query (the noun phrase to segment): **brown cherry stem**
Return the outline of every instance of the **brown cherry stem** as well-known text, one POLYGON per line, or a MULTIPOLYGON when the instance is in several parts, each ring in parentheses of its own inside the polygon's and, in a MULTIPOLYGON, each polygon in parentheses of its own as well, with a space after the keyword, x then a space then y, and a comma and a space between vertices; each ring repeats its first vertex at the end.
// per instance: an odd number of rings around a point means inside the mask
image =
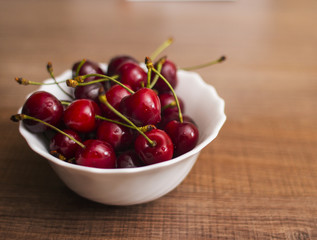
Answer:
MULTIPOLYGON (((156 73, 167 85, 170 89, 174 97, 178 110, 178 112, 180 123, 183 123, 183 118, 179 102, 178 98, 173 88, 163 75, 154 68, 152 64, 152 71, 156 73)), ((152 61, 149 57, 146 57, 146 65, 147 67, 151 67, 151 64, 148 63, 152 61)))
POLYGON ((114 108, 108 101, 105 93, 103 88, 100 88, 99 93, 99 101, 103 104, 104 104, 113 112, 118 116, 129 124, 143 136, 149 143, 152 147, 156 145, 156 143, 149 138, 144 132, 131 121, 126 117, 114 108))
POLYGON ((80 147, 85 148, 85 145, 80 142, 68 134, 54 126, 48 123, 37 118, 32 117, 25 114, 14 114, 16 115, 12 115, 10 119, 15 122, 17 122, 26 119, 35 121, 43 124, 64 135, 71 139, 72 140, 80 146, 80 147))
POLYGON ((180 69, 184 70, 189 71, 198 69, 206 67, 220 63, 226 60, 226 57, 225 56, 221 56, 219 59, 206 63, 194 66, 182 68, 180 69))

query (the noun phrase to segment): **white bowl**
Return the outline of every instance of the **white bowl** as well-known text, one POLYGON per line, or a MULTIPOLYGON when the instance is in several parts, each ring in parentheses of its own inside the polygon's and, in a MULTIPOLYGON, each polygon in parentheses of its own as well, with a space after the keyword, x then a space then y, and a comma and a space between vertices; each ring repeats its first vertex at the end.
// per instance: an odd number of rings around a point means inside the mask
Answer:
MULTIPOLYGON (((224 111, 224 100, 219 97, 216 91, 212 86, 205 83, 197 73, 179 70, 178 73, 179 82, 176 91, 183 100, 187 109, 185 113, 193 118, 199 127, 200 135, 199 141, 196 147, 192 150, 178 157, 168 161, 152 165, 137 168, 117 169, 101 169, 86 167, 68 163, 60 160, 50 155, 47 149, 49 144, 42 135, 32 134, 21 123, 18 129, 32 150, 47 159, 50 164, 57 174, 68 187, 82 197, 101 203, 111 205, 130 205, 148 202, 156 199, 168 193, 178 186, 184 179, 190 171, 196 160, 201 150, 211 142, 218 134, 226 119, 224 111)), ((60 99, 64 100, 68 97, 55 85, 43 85, 38 89, 50 92, 60 99)), ((71 70, 68 70, 55 79, 59 81, 65 80, 71 77, 71 70)), ((65 85, 63 85, 65 89, 72 90, 65 85)), ((106 65, 101 64, 102 68, 106 69, 106 65)), ((51 78, 45 82, 52 82, 51 78)))

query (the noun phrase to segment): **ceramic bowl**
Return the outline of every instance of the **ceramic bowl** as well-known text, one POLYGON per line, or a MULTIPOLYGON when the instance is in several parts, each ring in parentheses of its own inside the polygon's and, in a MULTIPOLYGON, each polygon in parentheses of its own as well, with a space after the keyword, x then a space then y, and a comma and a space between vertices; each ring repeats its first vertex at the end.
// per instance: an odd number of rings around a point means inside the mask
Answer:
MULTIPOLYGON (((163 196, 177 187, 186 177, 195 163, 201 150, 209 144, 218 134, 226 119, 224 111, 224 100, 219 97, 214 87, 205 83, 201 77, 196 73, 179 70, 178 75, 179 83, 175 90, 185 103, 186 108, 185 113, 193 118, 199 127, 200 135, 199 141, 196 147, 192 150, 178 157, 168 161, 152 165, 137 168, 117 169, 100 169, 81 166, 65 162, 58 159, 49 154, 48 149, 48 143, 43 136, 31 133, 20 123, 19 130, 31 149, 46 159, 60 178, 72 191, 85 198, 101 203, 111 205, 130 205, 143 203, 151 201, 163 196)), ((68 98, 62 93, 56 85, 43 85, 38 89, 50 92, 58 98, 64 100, 68 98)), ((71 70, 68 70, 56 78, 57 82, 71 78, 71 70)), ((71 89, 63 85, 66 90, 71 91, 71 89)), ((50 83, 52 78, 45 81, 50 83)), ((107 65, 101 64, 104 69, 107 65)))

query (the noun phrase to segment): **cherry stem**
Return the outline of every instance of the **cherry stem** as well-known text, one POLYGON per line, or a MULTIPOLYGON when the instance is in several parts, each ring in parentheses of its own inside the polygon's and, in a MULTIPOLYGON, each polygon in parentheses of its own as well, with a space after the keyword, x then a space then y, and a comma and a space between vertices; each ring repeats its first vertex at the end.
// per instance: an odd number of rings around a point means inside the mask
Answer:
MULTIPOLYGON (((166 56, 163 57, 158 61, 157 66, 157 72, 158 70, 161 74, 161 70, 164 63, 166 59, 166 56)), ((159 75, 157 74, 155 74, 155 76, 149 87, 150 88, 152 89, 155 85, 157 82, 159 78, 159 75)))
POLYGON ((151 59, 155 60, 156 57, 165 49, 172 44, 173 40, 173 38, 170 38, 168 39, 161 44, 151 55, 151 59))
POLYGON ((129 124, 143 136, 149 143, 153 148, 156 144, 155 141, 153 141, 138 127, 131 121, 126 117, 118 111, 108 102, 103 88, 101 88, 100 91, 99 97, 99 101, 104 104, 113 112, 118 116, 129 124))
POLYGON ((104 82, 109 80, 114 82, 122 87, 128 91, 129 93, 134 94, 134 91, 129 88, 120 82, 121 81, 116 80, 117 76, 116 74, 114 77, 110 77, 106 75, 98 74, 87 74, 89 75, 80 76, 81 79, 85 79, 89 77, 103 77, 100 79, 95 80, 88 82, 80 82, 76 80, 70 79, 69 78, 66 82, 68 86, 72 87, 81 86, 85 86, 96 83, 104 82))
POLYGON ((151 82, 152 69, 150 69, 152 68, 148 69, 147 78, 147 88, 150 88, 151 82))
POLYGON ((10 119, 15 122, 26 119, 35 121, 43 124, 64 135, 71 139, 72 140, 80 146, 80 147, 85 148, 85 145, 80 142, 68 134, 54 126, 48 123, 37 118, 32 117, 24 114, 14 114, 16 115, 12 115, 10 119))
POLYGON ((152 63, 152 66, 151 65, 150 61, 151 62, 152 62, 150 58, 148 57, 146 57, 146 65, 149 69, 149 67, 152 67, 152 68, 153 72, 155 72, 167 85, 170 89, 174 97, 178 110, 178 112, 180 123, 183 123, 183 118, 179 102, 178 97, 177 97, 175 92, 173 88, 163 75, 154 68, 152 63))
POLYGON ((79 64, 76 70, 76 78, 79 74, 79 72, 83 65, 86 61, 86 59, 83 59, 79 64))
POLYGON ((226 60, 226 57, 225 56, 221 56, 219 59, 203 64, 198 65, 189 67, 181 68, 183 70, 189 71, 198 69, 206 67, 220 63, 226 60))
MULTIPOLYGON (((21 78, 16 77, 15 80, 15 81, 21 85, 56 85, 56 83, 54 82, 46 83, 40 82, 30 81, 24 78, 20 77, 21 78)), ((67 81, 68 80, 63 80, 65 81, 61 81, 58 83, 63 83, 67 81)))
POLYGON ((167 109, 173 107, 177 106, 176 103, 176 101, 172 101, 172 102, 164 106, 163 106, 161 110, 162 110, 162 112, 167 109))
POLYGON ((122 125, 122 126, 134 129, 135 128, 130 125, 123 123, 122 122, 107 118, 99 115, 95 115, 95 118, 98 119, 105 121, 106 121, 118 124, 118 125, 122 125))
POLYGON ((74 99, 73 96, 68 93, 60 86, 55 77, 53 71, 53 67, 51 62, 48 62, 47 65, 47 70, 49 73, 51 77, 54 81, 54 82, 62 92, 66 95, 71 99, 74 99))

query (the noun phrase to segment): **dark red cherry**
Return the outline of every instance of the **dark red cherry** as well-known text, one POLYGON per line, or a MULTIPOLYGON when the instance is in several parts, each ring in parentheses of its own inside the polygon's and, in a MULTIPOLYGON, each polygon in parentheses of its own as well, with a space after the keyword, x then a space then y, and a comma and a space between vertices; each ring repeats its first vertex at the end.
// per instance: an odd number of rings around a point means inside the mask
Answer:
MULTIPOLYGON (((98 96, 99 90, 103 85, 100 83, 95 83, 84 86, 77 86, 74 91, 74 95, 76 99, 90 99, 96 102, 98 102, 98 96)), ((89 82, 95 80, 92 78, 88 78, 83 81, 85 82, 89 82)))
MULTIPOLYGON (((165 128, 166 124, 173 120, 179 121, 179 115, 177 111, 171 111, 167 112, 164 112, 164 115, 162 115, 162 121, 158 124, 158 128, 163 129, 165 128)), ((193 124, 197 127, 197 125, 193 119, 190 116, 182 114, 183 120, 183 122, 189 122, 193 124)))
POLYGON ((151 89, 147 88, 143 88, 130 95, 125 97, 121 100, 119 108, 121 113, 122 113, 134 123, 138 126, 143 126, 152 124, 154 125, 161 121, 161 104, 159 98, 155 92, 151 89))
POLYGON ((116 56, 110 59, 108 66, 107 73, 108 76, 112 76, 117 74, 117 70, 119 66, 126 62, 132 62, 137 63, 137 60, 130 56, 126 55, 118 55, 120 56, 116 56))
POLYGON ((64 122, 67 127, 76 131, 86 133, 94 130, 96 126, 95 114, 95 108, 96 106, 94 101, 87 99, 79 99, 74 101, 66 108, 66 109, 64 113, 64 122))
MULTIPOLYGON (((25 102, 22 109, 22 113, 39 119, 48 123, 56 127, 60 122, 62 118, 63 112, 63 107, 60 101, 53 95, 47 92, 43 91, 37 91, 32 94, 25 102)), ((41 123, 35 121, 29 120, 23 120, 24 125, 29 131, 34 133, 38 133, 46 131, 48 127, 41 123)))
MULTIPOLYGON (((115 85, 114 85, 106 92, 106 96, 107 100, 111 106, 112 106, 117 110, 119 110, 119 106, 122 99, 127 96, 131 95, 131 93, 124 88, 117 84, 115 85)), ((103 113, 106 117, 111 118, 117 118, 117 115, 110 110, 105 104, 101 104, 100 106, 103 113)), ((128 85, 124 85, 126 86, 131 89, 132 88, 128 85)))
POLYGON ((177 121, 173 120, 166 125, 165 128, 166 133, 169 135, 174 145, 174 157, 179 156, 193 149, 197 144, 199 138, 199 134, 198 130, 195 125, 189 122, 185 122, 181 123, 177 121))
MULTIPOLYGON (((174 89, 176 87, 178 82, 177 73, 177 68, 175 64, 171 61, 167 59, 166 59, 162 66, 161 73, 174 89)), ((154 87, 159 93, 171 91, 167 84, 166 85, 165 81, 160 78, 159 78, 157 82, 154 87)), ((153 80, 155 74, 153 72, 152 77, 153 80)), ((154 67, 157 69, 157 62, 154 67)))
POLYGON ((132 90, 136 91, 143 87, 145 87, 147 83, 147 74, 137 63, 131 62, 125 62, 118 67, 117 73, 119 76, 119 80, 124 84, 131 86, 132 90))
MULTIPOLYGON (((72 158, 74 157, 76 152, 80 146, 68 137, 63 134, 58 132, 54 136, 51 140, 49 146, 50 151, 56 151, 61 154, 68 159, 72 158)), ((67 129, 63 130, 63 131, 80 142, 81 142, 81 138, 79 137, 78 133, 70 129, 67 129)))
MULTIPOLYGON (((79 76, 90 74, 104 74, 103 70, 101 69, 97 63, 92 61, 86 60, 84 64, 81 67, 79 71, 79 76)), ((77 76, 76 75, 77 69, 81 61, 79 61, 75 63, 72 68, 72 74, 73 78, 77 76)), ((96 77, 91 77, 94 78, 96 77)))
POLYGON ((149 142, 143 137, 145 136, 140 135, 136 138, 135 145, 135 150, 138 155, 143 162, 147 165, 153 164, 166 161, 171 159, 173 156, 173 145, 172 141, 168 135, 162 130, 158 129, 153 129, 145 133, 148 138, 152 140, 155 144, 155 146, 151 146, 149 142))
POLYGON ((87 140, 84 142, 85 148, 79 148, 77 152, 76 151, 75 160, 76 164, 89 167, 102 168, 115 168, 116 162, 116 156, 114 151, 111 145, 108 143, 104 141, 100 140, 87 140))
POLYGON ((144 166, 144 163, 143 163, 135 152, 134 150, 128 150, 128 151, 121 153, 117 159, 117 163, 116 164, 117 168, 132 168, 144 166))
MULTIPOLYGON (((177 112, 178 112, 178 109, 176 105, 175 100, 174 95, 170 92, 165 92, 167 93, 163 93, 159 94, 159 98, 161 103, 162 111, 162 115, 168 114, 170 111, 177 112), (175 105, 173 106, 168 106, 172 103, 174 103, 175 105)), ((184 104, 181 98, 177 96, 181 110, 182 113, 184 113, 185 109, 184 104)))
POLYGON ((132 130, 132 129, 122 126, 118 124, 106 121, 102 121, 100 125, 97 130, 97 138, 105 141, 112 145, 112 147, 116 150, 123 150, 128 148, 132 145, 134 138, 134 134, 132 130))

